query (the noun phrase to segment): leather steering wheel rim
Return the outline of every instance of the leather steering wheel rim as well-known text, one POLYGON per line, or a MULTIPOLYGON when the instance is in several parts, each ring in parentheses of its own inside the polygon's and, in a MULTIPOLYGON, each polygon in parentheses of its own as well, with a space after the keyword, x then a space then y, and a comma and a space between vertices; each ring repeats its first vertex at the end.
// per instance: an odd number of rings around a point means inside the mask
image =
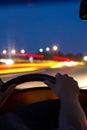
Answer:
MULTIPOLYGON (((14 84, 18 85, 26 82, 36 81, 40 81, 43 82, 45 80, 49 80, 53 83, 55 83, 55 79, 56 81, 55 77, 47 74, 35 73, 31 74, 33 73, 29 74, 25 74, 20 76, 17 76, 17 77, 7 81, 8 82, 3 83, 3 85, 1 87, 1 91, 4 92, 9 86, 10 88, 10 85, 14 84)), ((86 91, 87 93, 87 90, 84 91, 84 89, 80 89, 80 92, 84 93, 86 91)))
POLYGON ((27 82, 35 81, 39 81, 43 82, 45 80, 49 80, 53 83, 55 83, 55 77, 52 76, 47 74, 34 73, 32 74, 27 74, 19 76, 8 81, 1 86, 1 90, 2 92, 6 90, 9 86, 10 87, 11 84, 16 84, 17 85, 27 82))

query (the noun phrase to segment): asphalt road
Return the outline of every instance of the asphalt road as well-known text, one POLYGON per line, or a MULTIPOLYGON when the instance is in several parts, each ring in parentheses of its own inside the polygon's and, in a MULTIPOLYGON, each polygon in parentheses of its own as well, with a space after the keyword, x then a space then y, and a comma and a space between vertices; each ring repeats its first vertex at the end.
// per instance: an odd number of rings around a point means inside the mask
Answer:
MULTIPOLYGON (((20 75, 22 75, 30 73, 39 73, 48 74, 54 76, 56 76, 54 75, 58 72, 62 74, 69 74, 67 75, 71 76, 76 80, 77 80, 80 87, 84 87, 87 88, 87 65, 83 65, 85 66, 67 67, 62 68, 50 69, 43 69, 31 72, 23 73, 16 73, 12 74, 0 75, 0 76, 4 82, 5 82, 11 79, 20 75)), ((30 82, 28 83, 22 84, 16 87, 19 87, 17 88, 26 87, 32 87, 35 86, 33 87, 37 86, 35 87, 40 86, 44 86, 44 84, 40 82, 36 82, 32 83, 34 82, 30 82)))

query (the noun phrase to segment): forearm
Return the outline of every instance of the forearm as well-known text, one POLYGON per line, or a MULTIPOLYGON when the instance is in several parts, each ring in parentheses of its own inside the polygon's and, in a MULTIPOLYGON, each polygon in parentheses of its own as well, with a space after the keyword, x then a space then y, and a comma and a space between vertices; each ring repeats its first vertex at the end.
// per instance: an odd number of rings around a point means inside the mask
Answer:
POLYGON ((69 126, 73 126, 72 127, 76 128, 76 130, 87 130, 86 118, 84 113, 82 109, 80 103, 79 105, 79 100, 78 99, 74 100, 70 100, 69 98, 70 102, 68 101, 69 102, 65 101, 61 101, 61 108, 59 120, 59 126, 61 129, 63 125, 63 127, 69 126))
POLYGON ((56 75, 56 80, 55 84, 54 84, 47 80, 48 81, 45 81, 46 84, 51 88, 52 88, 57 95, 58 96, 60 97, 61 107, 61 109, 59 119, 58 121, 60 122, 58 123, 61 130, 70 130, 68 129, 66 128, 69 128, 69 126, 73 128, 70 128, 70 129, 75 128, 75 130, 87 130, 87 126, 86 119, 85 115, 82 109, 78 99, 79 91, 80 91, 77 81, 76 81, 71 77, 70 77, 66 74, 62 75, 58 73, 56 75), (65 126, 65 129, 64 128, 65 126))

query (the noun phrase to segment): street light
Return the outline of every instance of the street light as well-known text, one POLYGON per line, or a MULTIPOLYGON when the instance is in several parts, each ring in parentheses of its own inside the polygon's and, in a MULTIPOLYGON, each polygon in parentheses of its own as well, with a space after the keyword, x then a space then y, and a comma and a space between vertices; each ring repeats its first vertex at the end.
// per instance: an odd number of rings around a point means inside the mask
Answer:
POLYGON ((57 51, 58 50, 58 46, 54 45, 53 48, 54 51, 57 51))
POLYGON ((42 54, 43 50, 42 47, 41 49, 40 47, 39 52, 41 52, 42 54))
POLYGON ((2 53, 5 54, 8 52, 5 50, 4 49, 2 53))
POLYGON ((24 54, 25 52, 25 50, 23 49, 21 49, 21 53, 24 54))
POLYGON ((14 50, 13 48, 11 51, 12 54, 15 54, 16 52, 15 48, 14 50))
POLYGON ((48 48, 47 46, 46 51, 49 52, 50 50, 49 46, 48 48))

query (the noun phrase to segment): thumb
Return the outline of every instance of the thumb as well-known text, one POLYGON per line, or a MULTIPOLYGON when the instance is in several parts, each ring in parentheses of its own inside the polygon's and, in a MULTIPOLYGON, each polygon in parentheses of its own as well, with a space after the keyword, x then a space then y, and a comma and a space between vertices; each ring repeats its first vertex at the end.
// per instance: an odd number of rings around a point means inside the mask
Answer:
POLYGON ((49 80, 45 80, 44 82, 49 88, 53 89, 54 88, 54 84, 50 81, 49 80))

